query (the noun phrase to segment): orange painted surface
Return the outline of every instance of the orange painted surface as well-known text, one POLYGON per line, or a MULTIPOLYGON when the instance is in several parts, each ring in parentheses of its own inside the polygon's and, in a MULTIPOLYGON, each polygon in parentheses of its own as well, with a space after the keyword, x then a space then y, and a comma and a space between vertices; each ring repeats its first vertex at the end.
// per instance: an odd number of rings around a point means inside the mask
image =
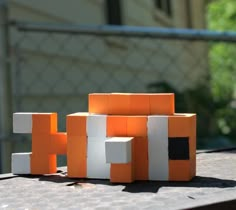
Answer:
POLYGON ((130 94, 119 94, 113 93, 108 95, 108 114, 115 115, 128 115, 130 112, 130 94))
POLYGON ((57 171, 57 162, 56 155, 48 155, 36 154, 32 153, 31 158, 31 174, 47 174, 56 173, 57 171))
POLYGON ((87 136, 86 131, 86 126, 87 116, 90 114, 88 113, 74 113, 76 114, 68 115, 67 116, 66 121, 66 125, 67 133, 68 135, 77 136, 87 136))
POLYGON ((56 155, 54 154, 50 154, 51 152, 52 145, 51 138, 52 134, 56 134, 57 132, 57 114, 55 113, 47 113, 43 114, 33 114, 32 117, 32 146, 31 167, 31 173, 34 174, 46 174, 55 173, 57 170, 57 166, 56 155))
POLYGON ((108 95, 110 94, 103 93, 105 94, 101 93, 92 93, 94 94, 89 94, 89 100, 88 107, 89 113, 103 114, 107 114, 108 112, 108 95))
POLYGON ((149 115, 150 113, 150 105, 149 94, 131 94, 130 97, 130 110, 128 114, 131 115, 149 115))
POLYGON ((68 177, 72 177, 85 178, 87 175, 87 137, 77 136, 69 136, 68 134, 67 141, 67 167, 68 177))
POLYGON ((67 154, 67 134, 65 133, 55 133, 57 134, 53 134, 51 135, 50 152, 52 154, 67 154))
POLYGON ((194 158, 196 155, 196 114, 176 114, 172 116, 169 116, 168 119, 168 136, 171 137, 189 137, 189 145, 190 159, 194 158))
POLYGON ((32 133, 32 153, 35 154, 47 155, 50 153, 51 145, 51 135, 49 134, 38 134, 32 133))
POLYGON ((169 180, 172 181, 190 181, 192 178, 193 177, 191 173, 191 164, 189 160, 169 160, 169 180))
POLYGON ((57 132, 57 113, 48 113, 43 114, 33 114, 32 117, 32 133, 37 134, 49 134, 57 132))
POLYGON ((110 181, 114 183, 130 183, 134 181, 134 174, 133 165, 132 163, 129 163, 125 164, 111 164, 110 171, 110 181))
POLYGON ((109 116, 111 115, 107 116, 107 136, 110 137, 122 137, 127 136, 127 116, 109 116))
POLYGON ((143 137, 147 136, 147 116, 128 116, 127 119, 127 136, 136 137, 143 137))
POLYGON ((191 118, 191 131, 189 140, 190 150, 190 157, 191 159, 195 157, 196 159, 196 139, 197 141, 196 136, 196 125, 197 127, 196 122, 197 124, 196 119, 196 115, 193 115, 191 118))
POLYGON ((189 153, 190 159, 191 159, 195 157, 196 157, 196 136, 192 136, 192 134, 189 138, 189 151, 190 155, 189 153))
POLYGON ((190 173, 191 177, 197 176, 196 175, 196 156, 195 156, 191 158, 190 161, 190 173))
POLYGON ((134 156, 134 166, 135 174, 134 176, 135 180, 148 180, 148 142, 147 137, 135 137, 134 140, 134 151, 135 149, 134 156))
POLYGON ((193 133, 195 129, 193 131, 193 126, 196 125, 196 115, 194 114, 176 114, 172 116, 168 116, 168 136, 171 137, 188 137, 193 133))
POLYGON ((167 115, 173 115, 175 111, 175 107, 174 94, 168 93, 170 94, 151 94, 149 95, 150 105, 150 114, 167 115))

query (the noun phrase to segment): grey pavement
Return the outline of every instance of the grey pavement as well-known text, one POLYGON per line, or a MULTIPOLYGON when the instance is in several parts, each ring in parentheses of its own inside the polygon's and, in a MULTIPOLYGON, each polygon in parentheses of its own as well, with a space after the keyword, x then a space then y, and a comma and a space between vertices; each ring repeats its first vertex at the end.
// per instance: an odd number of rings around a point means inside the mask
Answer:
POLYGON ((44 176, 14 176, 11 174, 6 174, 0 175, 0 209, 93 209, 184 209, 190 209, 194 207, 205 205, 218 202, 224 202, 230 200, 236 200, 236 150, 231 151, 226 151, 211 153, 201 153, 197 155, 197 176, 190 182, 137 182, 130 184, 111 184, 108 180, 72 179, 66 177, 66 167, 60 168, 61 170, 56 174, 44 176))

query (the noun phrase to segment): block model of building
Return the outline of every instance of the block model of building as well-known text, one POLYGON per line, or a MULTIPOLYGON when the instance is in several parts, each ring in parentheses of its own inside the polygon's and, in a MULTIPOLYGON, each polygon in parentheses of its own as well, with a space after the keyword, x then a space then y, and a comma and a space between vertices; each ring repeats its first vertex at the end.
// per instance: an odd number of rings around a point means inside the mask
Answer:
POLYGON ((57 131, 57 113, 13 113, 13 129, 14 133, 32 133, 32 153, 16 153, 12 154, 12 172, 15 174, 50 174, 57 172, 56 157, 59 154, 67 154, 67 177, 80 178, 108 179, 112 182, 130 183, 136 180, 181 181, 189 181, 196 175, 196 114, 175 114, 174 94, 154 94, 94 93, 89 95, 89 103, 88 112, 80 112, 68 115, 67 114, 66 133, 61 133, 57 131))

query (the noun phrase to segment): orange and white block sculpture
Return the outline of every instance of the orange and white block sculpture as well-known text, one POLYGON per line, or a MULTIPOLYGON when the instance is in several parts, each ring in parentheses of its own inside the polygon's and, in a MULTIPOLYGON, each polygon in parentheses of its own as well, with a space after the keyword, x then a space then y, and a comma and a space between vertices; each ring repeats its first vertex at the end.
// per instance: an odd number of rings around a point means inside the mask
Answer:
POLYGON ((89 95, 89 112, 80 112, 67 115, 67 133, 57 133, 57 117, 56 113, 14 113, 13 118, 13 129, 15 133, 32 133, 32 153, 14 153, 12 156, 12 172, 15 174, 48 174, 56 172, 56 154, 67 154, 67 169, 68 177, 79 178, 110 179, 111 182, 129 183, 138 180, 179 181, 189 181, 196 175, 196 114, 176 114, 174 106, 174 94, 135 94, 113 93, 95 93, 89 95))

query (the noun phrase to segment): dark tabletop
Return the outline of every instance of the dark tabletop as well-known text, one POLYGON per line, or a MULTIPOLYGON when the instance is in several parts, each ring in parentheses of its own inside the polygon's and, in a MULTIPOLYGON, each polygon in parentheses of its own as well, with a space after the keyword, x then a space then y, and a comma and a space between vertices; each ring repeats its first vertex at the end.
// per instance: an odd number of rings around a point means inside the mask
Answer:
POLYGON ((108 180, 70 179, 66 177, 66 167, 62 167, 57 174, 45 176, 14 176, 11 174, 4 174, 0 175, 0 209, 102 209, 180 209, 197 207, 215 203, 231 201, 236 199, 236 149, 229 151, 225 151, 208 153, 204 152, 197 154, 197 176, 190 182, 137 182, 130 184, 111 184, 108 180))

